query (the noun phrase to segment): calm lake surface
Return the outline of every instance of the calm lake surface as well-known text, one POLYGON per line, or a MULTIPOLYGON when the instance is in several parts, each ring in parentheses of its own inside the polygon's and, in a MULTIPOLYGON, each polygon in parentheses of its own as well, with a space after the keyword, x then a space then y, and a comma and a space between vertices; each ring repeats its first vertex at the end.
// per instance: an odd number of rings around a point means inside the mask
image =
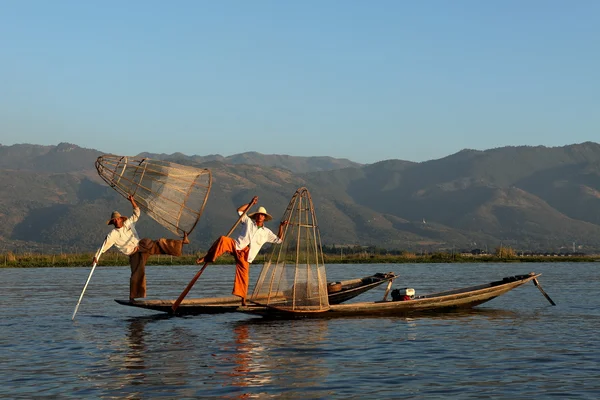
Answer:
MULTIPOLYGON (((304 399, 356 398, 393 399, 427 398, 600 399, 600 263, 515 264, 403 264, 327 265, 328 281, 362 277, 377 272, 395 272, 400 275, 393 287, 414 287, 417 294, 478 284, 532 271, 544 273, 538 280, 557 305, 553 308, 532 283, 522 286, 471 311, 416 318, 390 317, 317 320, 269 321, 242 314, 182 317, 170 317, 154 312, 119 305, 112 300, 128 298, 129 267, 97 267, 74 321, 70 318, 91 268, 0 269, 0 300, 3 312, 0 321, 0 398, 97 398, 108 399, 135 398, 269 398, 304 399)), ((147 267, 149 298, 176 298, 199 269, 195 266, 155 267, 147 267)), ((187 298, 228 295, 232 289, 234 266, 209 266, 187 298)), ((383 298, 385 284, 350 301, 369 301, 383 298)), ((251 276, 254 282, 261 267, 253 265, 251 276)))

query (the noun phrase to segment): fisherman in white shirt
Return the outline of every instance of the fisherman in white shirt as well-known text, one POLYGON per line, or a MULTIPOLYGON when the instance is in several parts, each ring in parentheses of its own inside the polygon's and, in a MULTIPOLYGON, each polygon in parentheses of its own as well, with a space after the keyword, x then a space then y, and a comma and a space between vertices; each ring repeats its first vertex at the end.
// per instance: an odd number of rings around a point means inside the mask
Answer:
POLYGON ((121 216, 119 212, 115 211, 111 214, 111 218, 107 222, 108 225, 114 225, 114 229, 109 232, 100 248, 96 253, 92 262, 97 263, 100 256, 114 245, 120 252, 128 256, 130 260, 131 273, 130 282, 130 302, 137 298, 141 298, 146 297, 146 286, 145 267, 148 257, 155 254, 164 254, 176 256, 181 256, 183 244, 189 244, 186 232, 181 240, 163 238, 156 240, 145 238, 140 240, 136 230, 135 225, 140 216, 140 210, 133 197, 129 194, 128 198, 133 208, 133 215, 129 218, 121 216))
MULTIPOLYGON (((282 243, 284 231, 283 229, 287 221, 282 221, 279 226, 278 234, 276 235, 268 228, 263 224, 273 218, 264 207, 259 207, 258 211, 248 215, 244 215, 240 222, 243 226, 243 230, 240 236, 235 240, 223 235, 216 241, 213 244, 205 256, 197 259, 196 264, 213 262, 224 253, 229 253, 234 256, 236 263, 236 272, 232 294, 241 298, 243 307, 246 305, 246 299, 249 283, 249 266, 265 243, 274 243, 278 244, 282 243)), ((257 203, 258 197, 254 196, 250 204, 246 204, 239 207, 237 211, 240 216, 251 206, 257 203)))

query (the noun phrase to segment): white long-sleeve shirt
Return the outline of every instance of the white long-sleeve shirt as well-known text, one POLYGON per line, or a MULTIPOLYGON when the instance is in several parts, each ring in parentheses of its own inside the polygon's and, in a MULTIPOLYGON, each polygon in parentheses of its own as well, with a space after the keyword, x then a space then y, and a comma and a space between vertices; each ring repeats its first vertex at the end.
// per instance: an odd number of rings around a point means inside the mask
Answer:
MULTIPOLYGON (((251 263, 257 255, 263 244, 268 242, 279 244, 283 241, 268 228, 264 226, 260 227, 256 225, 255 221, 246 215, 244 215, 240 223, 244 226, 242 233, 235 241, 237 250, 241 250, 249 245, 248 262, 251 263)), ((237 212, 241 215, 243 212, 237 212)))
POLYGON ((131 255, 135 250, 139 242, 139 237, 135 228, 135 225, 140 216, 140 210, 138 206, 133 209, 133 215, 124 222, 121 228, 115 228, 111 231, 108 234, 100 249, 99 248, 94 258, 99 259, 100 255, 110 249, 113 245, 125 255, 131 255))

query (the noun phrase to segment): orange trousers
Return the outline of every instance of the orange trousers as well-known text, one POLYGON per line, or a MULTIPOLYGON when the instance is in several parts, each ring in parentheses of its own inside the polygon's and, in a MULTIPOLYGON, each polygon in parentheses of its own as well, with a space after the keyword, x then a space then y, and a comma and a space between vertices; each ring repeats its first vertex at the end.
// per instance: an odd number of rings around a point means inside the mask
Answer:
POLYGON ((130 255, 130 266, 131 270, 130 285, 130 299, 146 297, 146 284, 145 269, 146 263, 150 255, 163 254, 177 256, 181 256, 183 243, 182 240, 170 239, 166 239, 162 238, 157 240, 152 240, 147 238, 143 238, 139 242, 137 251, 130 255))
POLYGON ((229 253, 233 255, 236 262, 236 270, 232 294, 245 299, 247 295, 249 284, 249 262, 247 261, 248 257, 249 248, 247 247, 241 250, 236 250, 236 244, 234 240, 226 236, 222 236, 216 241, 215 241, 204 257, 204 262, 213 262, 220 256, 225 253, 229 253))

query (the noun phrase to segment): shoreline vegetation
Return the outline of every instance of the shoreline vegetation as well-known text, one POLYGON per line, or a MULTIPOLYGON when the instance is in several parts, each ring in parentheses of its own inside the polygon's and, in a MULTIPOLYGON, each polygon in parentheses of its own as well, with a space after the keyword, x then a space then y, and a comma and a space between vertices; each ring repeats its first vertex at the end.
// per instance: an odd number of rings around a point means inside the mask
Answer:
MULTIPOLYGON (((373 263, 390 264, 415 263, 514 263, 559 262, 600 262, 600 255, 545 255, 525 256, 505 253, 476 255, 438 252, 427 254, 417 254, 405 252, 399 255, 360 254, 344 255, 324 254, 324 260, 326 264, 369 264, 373 263)), ((28 268, 51 267, 80 267, 91 266, 94 253, 48 254, 24 254, 16 255, 11 252, 0 253, 0 268, 28 268)), ((185 254, 179 257, 164 255, 155 255, 149 257, 147 265, 195 265, 197 254, 185 254)), ((129 257, 116 252, 104 254, 99 261, 97 267, 122 266, 129 266, 129 257)), ((214 265, 231 265, 235 263, 233 257, 226 254, 219 258, 214 265)), ((253 264, 262 264, 266 259, 266 254, 260 254, 253 264)))

